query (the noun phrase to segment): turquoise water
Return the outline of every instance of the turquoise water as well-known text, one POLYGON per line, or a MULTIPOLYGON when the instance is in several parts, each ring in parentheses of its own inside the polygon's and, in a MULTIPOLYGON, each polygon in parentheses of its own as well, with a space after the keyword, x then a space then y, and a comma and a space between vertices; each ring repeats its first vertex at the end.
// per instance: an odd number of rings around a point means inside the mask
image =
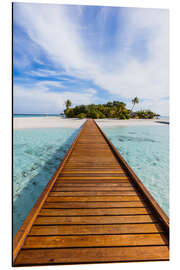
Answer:
POLYGON ((15 130, 13 138, 14 141, 13 146, 13 234, 15 234, 23 222, 25 218, 31 209, 46 185, 55 171, 57 167, 79 131, 71 128, 51 128, 47 129, 37 129, 15 130))
POLYGON ((17 118, 32 117, 39 117, 54 116, 61 116, 58 114, 13 114, 13 118, 17 118))
MULTIPOLYGON (((14 236, 46 185, 55 171, 57 167, 79 131, 79 129, 65 128, 51 128, 47 129, 34 129, 14 130, 13 159, 13 232, 14 236)), ((116 127, 106 128, 102 128, 109 138, 133 169, 166 213, 169 214, 169 130, 169 126, 161 126, 116 127)))
POLYGON ((102 129, 122 155, 129 164, 140 179, 160 205, 167 215, 169 215, 169 127, 164 125, 160 126, 153 126, 121 127, 107 127, 102 129))

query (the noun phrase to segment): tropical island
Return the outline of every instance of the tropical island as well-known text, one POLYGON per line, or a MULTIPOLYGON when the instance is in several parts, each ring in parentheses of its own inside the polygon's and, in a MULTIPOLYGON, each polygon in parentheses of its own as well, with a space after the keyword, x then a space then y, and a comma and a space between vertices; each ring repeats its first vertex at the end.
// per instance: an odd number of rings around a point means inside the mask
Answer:
POLYGON ((133 105, 131 110, 130 110, 126 108, 126 104, 123 102, 118 101, 108 102, 105 104, 97 104, 83 105, 75 106, 74 108, 70 108, 72 104, 70 100, 65 101, 66 108, 64 111, 65 116, 68 118, 81 118, 79 119, 88 118, 99 119, 110 118, 126 120, 127 119, 151 119, 159 117, 160 115, 155 113, 148 109, 146 110, 141 110, 134 112, 133 111, 134 106, 139 103, 139 101, 138 96, 131 100, 133 105))

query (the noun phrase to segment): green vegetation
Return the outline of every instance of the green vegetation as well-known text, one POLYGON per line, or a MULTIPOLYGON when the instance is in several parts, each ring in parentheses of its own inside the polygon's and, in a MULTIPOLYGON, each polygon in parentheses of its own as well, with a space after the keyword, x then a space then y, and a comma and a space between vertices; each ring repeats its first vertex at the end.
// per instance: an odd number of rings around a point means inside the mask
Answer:
MULTIPOLYGON (((68 100, 64 103, 66 104, 66 108, 64 111, 65 116, 68 118, 79 118, 81 119, 86 118, 101 119, 105 118, 124 119, 136 118, 139 119, 148 119, 153 118, 158 115, 154 113, 149 110, 133 112, 130 110, 126 108, 126 104, 123 102, 117 101, 109 102, 106 104, 102 104, 94 105, 96 104, 85 105, 75 106, 74 108, 70 108, 71 104, 71 100, 68 100)), ((139 103, 139 101, 137 97, 136 97, 132 100, 133 104, 133 108, 135 104, 139 103)))
POLYGON ((134 112, 136 113, 132 113, 131 117, 133 118, 140 119, 153 119, 154 117, 158 117, 161 115, 152 112, 151 110, 141 110, 139 111, 134 112))
POLYGON ((132 100, 133 105, 131 111, 132 111, 136 103, 137 105, 139 102, 139 100, 137 96, 133 99, 132 100))
POLYGON ((68 99, 65 103, 67 111, 69 108, 72 104, 70 100, 68 99))

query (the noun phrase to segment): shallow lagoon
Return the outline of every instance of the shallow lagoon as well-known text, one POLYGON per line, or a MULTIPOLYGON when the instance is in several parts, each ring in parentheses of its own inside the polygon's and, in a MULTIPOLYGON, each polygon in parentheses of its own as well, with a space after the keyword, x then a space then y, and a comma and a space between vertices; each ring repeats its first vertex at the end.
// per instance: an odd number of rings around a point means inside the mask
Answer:
POLYGON ((169 127, 165 125, 160 126, 147 126, 125 127, 104 127, 103 130, 108 137, 119 151, 120 153, 125 159, 129 164, 140 179, 160 205, 167 215, 169 215, 169 127))
MULTIPOLYGON (((13 180, 13 234, 15 234, 19 228, 53 174, 79 131, 79 129, 65 128, 44 128, 40 129, 34 129, 14 130, 14 136, 13 155, 14 159, 13 180)), ((169 214, 169 130, 168 126, 140 126, 136 127, 120 127, 102 128, 109 138, 133 169, 166 213, 169 214)))
POLYGON ((23 222, 25 218, 31 209, 46 185, 54 173, 57 167, 72 143, 79 130, 68 128, 50 128, 48 129, 33 129, 15 130, 13 138, 14 141, 13 146, 13 234, 15 234, 23 222))

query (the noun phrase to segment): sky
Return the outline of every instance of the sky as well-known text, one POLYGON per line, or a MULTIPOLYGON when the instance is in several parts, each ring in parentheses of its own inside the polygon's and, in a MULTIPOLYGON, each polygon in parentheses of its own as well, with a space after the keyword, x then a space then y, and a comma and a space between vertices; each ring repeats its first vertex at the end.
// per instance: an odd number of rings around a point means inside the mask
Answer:
POLYGON ((14 113, 61 113, 65 108, 65 100, 70 99, 73 106, 84 104, 103 104, 109 101, 117 100, 125 102, 128 109, 132 108, 132 100, 136 95, 139 99, 139 104, 135 106, 133 110, 149 109, 162 115, 169 115, 169 15, 168 10, 156 9, 110 7, 47 4, 13 3, 13 95, 14 113))

